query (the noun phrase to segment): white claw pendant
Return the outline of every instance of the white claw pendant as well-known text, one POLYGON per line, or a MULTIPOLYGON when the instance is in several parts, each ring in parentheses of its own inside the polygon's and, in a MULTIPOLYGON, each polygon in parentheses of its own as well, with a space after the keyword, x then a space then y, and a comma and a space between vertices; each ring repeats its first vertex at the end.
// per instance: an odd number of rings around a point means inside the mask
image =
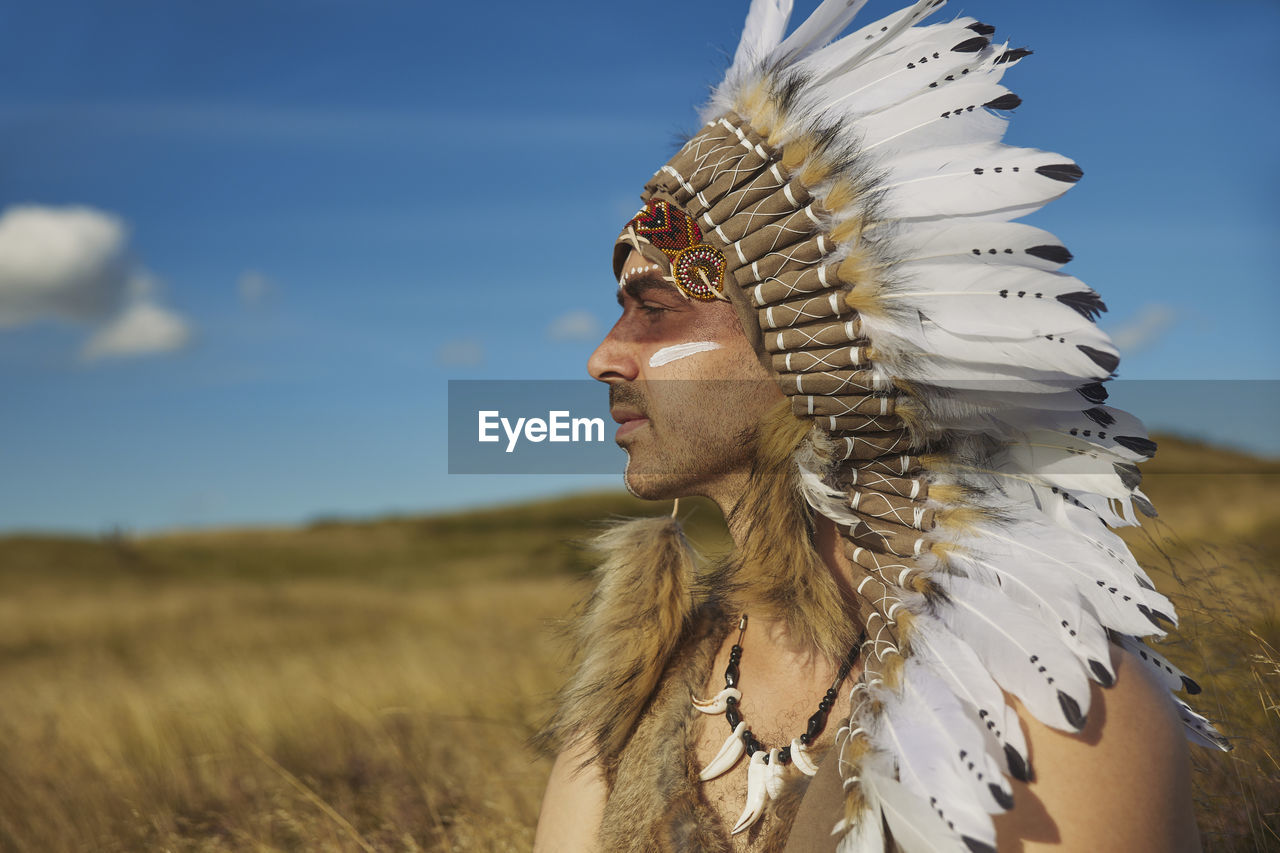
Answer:
POLYGON ((766 778, 766 790, 771 801, 777 799, 781 791, 784 780, 785 766, 778 761, 780 750, 775 748, 770 750, 767 767, 768 771, 766 778))
POLYGON ((791 743, 790 752, 791 759, 796 768, 806 775, 811 777, 815 775, 818 769, 817 765, 809 758, 808 754, 807 747, 797 739, 793 739, 791 743))
POLYGON ((716 756, 700 773, 700 781, 706 781, 718 777, 735 765, 745 750, 745 746, 741 736, 746 729, 746 722, 741 720, 724 743, 716 756))
POLYGON ((738 702, 741 698, 741 691, 734 687, 727 687, 710 700, 693 699, 693 705, 699 711, 705 714, 723 714, 727 709, 727 700, 731 698, 738 702))
POLYGON ((752 755, 748 770, 748 789, 746 805, 731 834, 735 835, 749 828, 757 822, 763 813, 767 796, 767 780, 770 773, 770 766, 765 763, 765 754, 761 749, 752 755))

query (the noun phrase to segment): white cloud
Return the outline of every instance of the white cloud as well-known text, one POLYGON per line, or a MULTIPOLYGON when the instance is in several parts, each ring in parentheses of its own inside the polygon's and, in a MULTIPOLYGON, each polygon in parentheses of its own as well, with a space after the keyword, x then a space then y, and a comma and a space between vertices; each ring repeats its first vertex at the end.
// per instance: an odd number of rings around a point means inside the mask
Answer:
POLYGON ((464 339, 447 342, 439 348, 436 355, 437 363, 443 366, 454 367, 474 367, 482 365, 485 359, 485 351, 483 346, 478 340, 464 339))
POLYGON ((113 320, 98 330, 83 347, 82 356, 87 362, 105 358, 137 356, 179 350, 189 343, 192 333, 188 323, 177 313, 148 302, 140 301, 132 304, 113 320))
POLYGON ((46 321, 74 322, 90 326, 94 331, 80 354, 88 360, 117 355, 137 355, 171 351, 186 345, 192 334, 187 320, 156 303, 162 285, 128 251, 128 229, 121 218, 111 213, 84 206, 54 207, 16 204, 0 213, 0 330, 46 321))
POLYGON ((1162 336, 1173 324, 1177 316, 1176 312, 1170 305, 1162 303, 1148 303, 1142 307, 1132 320, 1111 332, 1113 342, 1122 355, 1132 354, 1147 348, 1162 336))
POLYGON ((264 274, 256 270, 246 270, 237 278, 237 289, 242 303, 248 306, 258 306, 265 299, 274 288, 273 282, 264 274))
POLYGON ((82 321, 101 320, 116 309, 127 292, 134 271, 126 255, 127 229, 117 216, 85 207, 52 208, 36 206, 13 206, 0 215, 0 327, 12 327, 46 319, 82 321))
POLYGON ((584 311, 570 311, 555 319, 548 328, 547 332, 550 338, 557 341, 588 342, 595 341, 598 337, 597 322, 594 316, 584 311))

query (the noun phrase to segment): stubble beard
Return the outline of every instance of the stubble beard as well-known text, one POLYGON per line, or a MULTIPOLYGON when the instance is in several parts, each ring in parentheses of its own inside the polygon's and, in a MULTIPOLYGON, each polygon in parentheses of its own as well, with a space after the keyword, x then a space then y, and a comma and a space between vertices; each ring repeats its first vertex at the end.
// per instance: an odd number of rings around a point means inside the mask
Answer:
POLYGON ((665 410, 658 413, 640 388, 633 386, 610 386, 610 405, 624 404, 635 408, 649 417, 649 423, 631 434, 623 447, 628 457, 623 476, 625 488, 633 495, 644 500, 664 500, 697 495, 709 496, 709 486, 739 466, 749 465, 755 434, 755 426, 735 432, 725 433, 723 424, 706 417, 706 389, 699 389, 695 383, 690 383, 690 393, 686 406, 661 406, 665 410))

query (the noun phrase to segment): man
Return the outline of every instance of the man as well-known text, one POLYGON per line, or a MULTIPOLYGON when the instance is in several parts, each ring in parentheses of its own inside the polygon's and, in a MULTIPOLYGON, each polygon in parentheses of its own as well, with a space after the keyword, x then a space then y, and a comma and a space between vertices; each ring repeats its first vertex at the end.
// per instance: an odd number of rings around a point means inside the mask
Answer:
POLYGON ((991 44, 992 27, 967 19, 916 27, 940 2, 927 0, 834 42, 860 4, 826 2, 785 41, 786 11, 771 2, 754 2, 736 58, 707 111, 708 123, 645 187, 645 206, 622 232, 614 257, 622 316, 588 363, 592 376, 608 384, 630 490, 650 500, 703 494, 723 510, 736 551, 699 581, 675 520, 647 519, 616 526, 603 536, 600 584, 580 624, 582 659, 547 735, 561 750, 548 786, 536 843, 538 850, 911 850, 1197 850, 1184 737, 1220 745, 1216 731, 1167 692, 1195 686, 1140 642, 1172 621, 1172 609, 1103 524, 1133 523, 1132 504, 1146 510, 1134 464, 1155 451, 1134 418, 1101 404, 1118 356, 1092 321, 1104 307, 1093 291, 1056 270, 1071 257, 1049 234, 1007 221, 1062 193, 1081 173, 1065 157, 997 145, 1004 121, 990 112, 1017 106, 998 78, 1027 53, 991 44))

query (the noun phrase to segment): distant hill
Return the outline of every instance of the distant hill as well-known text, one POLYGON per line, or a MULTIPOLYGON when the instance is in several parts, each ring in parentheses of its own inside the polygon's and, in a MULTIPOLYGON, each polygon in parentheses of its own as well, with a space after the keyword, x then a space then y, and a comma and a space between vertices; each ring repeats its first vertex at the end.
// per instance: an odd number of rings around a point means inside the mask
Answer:
MULTIPOLYGON (((33 580, 41 575, 76 576, 104 580, 111 577, 196 577, 206 573, 257 580, 352 576, 414 584, 453 584, 471 580, 586 572, 592 562, 582 546, 604 518, 669 513, 670 502, 646 502, 619 491, 576 495, 433 515, 319 520, 295 527, 227 528, 132 536, 0 535, 0 585, 33 580)), ((1280 460, 1267 460, 1173 436, 1156 436, 1161 450, 1144 468, 1144 488, 1166 521, 1188 542, 1220 542, 1246 537, 1274 556, 1280 552, 1280 460)), ((729 545, 717 508, 701 499, 681 501, 680 515, 691 539, 703 552, 721 552, 729 545)))

